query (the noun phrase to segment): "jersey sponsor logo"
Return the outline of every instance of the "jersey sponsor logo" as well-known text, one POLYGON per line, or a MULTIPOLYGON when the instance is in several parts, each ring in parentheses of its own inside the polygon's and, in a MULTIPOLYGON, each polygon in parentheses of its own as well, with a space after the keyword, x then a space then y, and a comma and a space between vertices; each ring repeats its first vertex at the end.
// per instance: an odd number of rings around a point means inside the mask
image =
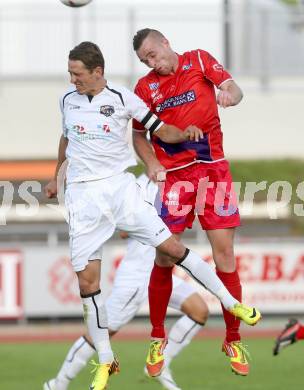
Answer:
POLYGON ((214 70, 217 71, 223 71, 223 66, 219 64, 214 64, 213 67, 214 70))
POLYGON ((103 126, 103 130, 107 133, 109 133, 111 130, 109 125, 108 124, 104 124, 103 126))
POLYGON ((78 105, 70 104, 68 108, 70 110, 80 109, 80 106, 78 105))
POLYGON ((99 124, 98 126, 97 124, 97 129, 101 130, 106 133, 110 133, 111 131, 111 129, 109 125, 107 124, 102 124, 104 125, 99 124))
POLYGON ((115 111, 113 106, 109 105, 105 105, 100 107, 100 112, 101 114, 106 116, 107 117, 108 117, 114 114, 115 111))
POLYGON ((187 64, 183 65, 182 69, 184 70, 188 70, 192 67, 192 63, 187 64))
POLYGON ((166 230, 167 229, 163 228, 158 232, 157 231, 156 236, 158 236, 166 230))
MULTIPOLYGON (((77 139, 81 142, 91 140, 100 139, 104 138, 104 131, 102 134, 94 133, 88 133, 84 126, 80 125, 74 125, 72 126, 67 126, 67 130, 70 131, 71 131, 75 134, 76 132, 76 135, 77 139)), ((98 124, 97 128, 102 128, 102 126, 98 124)), ((104 127, 103 130, 105 130, 104 127)))
POLYGON ((153 103, 154 103, 158 100, 164 97, 163 96, 157 89, 156 91, 154 91, 151 95, 152 100, 153 98, 153 103))
POLYGON ((163 96, 161 93, 160 95, 156 95, 153 99, 153 103, 157 102, 158 100, 163 98, 163 96))
POLYGON ((73 130, 77 132, 77 134, 85 134, 86 132, 86 131, 84 127, 80 125, 74 125, 73 128, 73 130))
POLYGON ((177 107, 185 104, 190 103, 196 100, 196 96, 194 90, 191 90, 179 95, 171 97, 167 99, 162 103, 158 104, 156 108, 156 112, 163 112, 165 109, 177 107))
POLYGON ((155 83, 150 83, 149 86, 150 90, 157 90, 159 87, 159 82, 153 82, 155 83))

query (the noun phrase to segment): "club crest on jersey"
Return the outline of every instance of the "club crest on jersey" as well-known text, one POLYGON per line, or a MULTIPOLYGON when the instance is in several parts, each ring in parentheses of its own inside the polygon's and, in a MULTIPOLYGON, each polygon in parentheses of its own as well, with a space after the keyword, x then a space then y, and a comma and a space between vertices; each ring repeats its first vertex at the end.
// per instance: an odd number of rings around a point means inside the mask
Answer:
POLYGON ((167 200, 165 202, 166 205, 169 206, 178 206, 179 204, 179 196, 178 192, 175 191, 171 191, 167 193, 167 200))
POLYGON ((109 105, 105 105, 100 107, 100 112, 101 114, 106 116, 107 117, 108 117, 114 114, 115 111, 113 106, 109 105))
POLYGON ((155 83, 150 83, 149 86, 150 90, 157 90, 159 87, 159 83, 157 82, 153 82, 155 83))

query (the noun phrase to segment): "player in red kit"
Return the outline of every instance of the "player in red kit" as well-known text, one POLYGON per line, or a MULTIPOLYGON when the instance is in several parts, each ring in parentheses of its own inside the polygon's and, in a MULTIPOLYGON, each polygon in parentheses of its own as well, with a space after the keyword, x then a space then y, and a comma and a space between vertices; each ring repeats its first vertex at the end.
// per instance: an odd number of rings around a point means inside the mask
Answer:
MULTIPOLYGON (((196 214, 202 227, 205 231, 211 245, 217 274, 229 291, 237 300, 241 301, 242 290, 234 256, 233 245, 235 229, 240 223, 240 219, 237 204, 232 186, 232 180, 228 163, 224 156, 220 120, 217 106, 226 107, 237 105, 242 100, 242 92, 230 75, 208 52, 199 49, 186 52, 181 55, 174 52, 165 36, 157 30, 144 29, 137 32, 133 40, 133 46, 139 59, 153 70, 137 82, 135 92, 161 120, 183 129, 192 124, 203 130, 204 136, 199 142, 184 142, 172 145, 152 136, 150 144, 146 137, 146 132, 141 124, 134 120, 133 140, 136 151, 146 165, 149 177, 156 181, 161 177, 166 178, 161 189, 162 194, 161 199, 160 215, 172 232, 179 238, 186 228, 191 228, 196 214), (214 86, 220 90, 216 96, 214 86)), ((150 313, 152 326, 152 345, 155 351, 155 339, 158 343, 157 355, 161 355, 165 342, 164 320, 166 313, 166 305, 171 293, 170 287, 164 290, 164 286, 170 286, 172 266, 166 257, 157 252, 155 265, 151 275, 149 290, 150 313), (161 302, 157 293, 162 287, 161 302)), ((231 367, 236 374, 245 375, 249 374, 248 353, 241 341, 239 330, 240 321, 222 307, 226 326, 226 337, 223 343, 223 351, 230 357, 231 367)), ((150 347, 146 367, 153 365, 152 356, 150 347)))
POLYGON ((304 324, 302 323, 298 320, 294 318, 293 318, 288 321, 283 331, 280 333, 275 342, 275 345, 273 351, 273 355, 277 355, 279 354, 281 350, 294 343, 300 340, 304 340, 304 324))

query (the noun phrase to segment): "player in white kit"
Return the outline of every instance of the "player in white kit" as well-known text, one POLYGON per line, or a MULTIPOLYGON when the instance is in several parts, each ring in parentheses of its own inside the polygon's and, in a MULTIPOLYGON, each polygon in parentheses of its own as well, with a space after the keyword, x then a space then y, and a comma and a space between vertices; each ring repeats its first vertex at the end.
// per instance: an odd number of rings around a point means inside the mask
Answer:
MULTIPOLYGON (((60 101, 63 120, 63 134, 60 139, 57 166, 54 179, 46 188, 46 194, 50 197, 57 195, 57 176, 65 159, 67 159, 66 186, 65 198, 69 216, 70 247, 72 264, 78 278, 80 293, 83 304, 85 322, 98 354, 99 362, 90 390, 104 390, 110 374, 118 371, 118 364, 113 355, 109 338, 106 310, 101 296, 100 285, 102 246, 113 234, 116 228, 127 232, 129 236, 147 245, 157 247, 160 252, 168 256, 168 261, 179 265, 201 284, 217 296, 226 309, 252 326, 260 319, 260 313, 255 309, 246 307, 233 298, 208 264, 201 260, 200 256, 187 248, 173 237, 169 230, 158 216, 155 208, 144 199, 133 175, 124 171, 130 166, 136 164, 126 141, 127 123, 132 118, 143 124, 145 128, 165 142, 173 143, 199 139, 203 136, 202 131, 192 126, 183 132, 173 126, 167 125, 160 121, 138 97, 125 88, 107 82, 104 76, 104 59, 98 46, 90 42, 83 42, 70 51, 68 67, 72 83, 76 88, 67 92, 60 101)), ((163 365, 163 351, 165 344, 152 339, 150 353, 151 361, 156 363, 158 376, 163 365)))
MULTIPOLYGON (((144 245, 129 237, 126 252, 116 272, 112 290, 105 302, 108 319, 109 334, 114 335, 123 326, 133 319, 142 304, 147 300, 149 279, 154 264, 155 254, 155 249, 150 246, 144 245)), ((171 329, 168 336, 168 344, 165 350, 165 368, 157 378, 164 388, 168 390, 180 390, 172 377, 169 366, 172 359, 186 347, 206 322, 208 315, 207 305, 193 287, 178 277, 173 276, 173 291, 168 306, 184 313, 182 317, 178 319, 171 329)), ((92 342, 87 334, 74 342, 67 355, 63 364, 55 378, 48 381, 44 384, 44 390, 67 390, 71 381, 89 361, 95 352, 92 342)), ((157 185, 150 181, 146 175, 142 175, 136 180, 145 194, 145 199, 154 204, 158 189, 157 185)))

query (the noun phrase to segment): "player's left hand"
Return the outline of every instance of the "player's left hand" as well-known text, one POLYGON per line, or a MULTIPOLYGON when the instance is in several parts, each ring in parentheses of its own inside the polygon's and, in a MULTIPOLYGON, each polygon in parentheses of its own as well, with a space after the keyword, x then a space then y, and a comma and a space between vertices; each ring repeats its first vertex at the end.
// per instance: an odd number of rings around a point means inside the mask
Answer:
POLYGON ((185 137, 185 141, 193 141, 197 142, 201 140, 200 139, 204 138, 204 135, 202 130, 197 127, 193 125, 189 125, 183 133, 184 137, 185 137))
POLYGON ((217 102, 220 107, 225 108, 229 107, 233 105, 234 105, 233 97, 231 93, 230 92, 225 90, 220 90, 217 96, 217 102))

